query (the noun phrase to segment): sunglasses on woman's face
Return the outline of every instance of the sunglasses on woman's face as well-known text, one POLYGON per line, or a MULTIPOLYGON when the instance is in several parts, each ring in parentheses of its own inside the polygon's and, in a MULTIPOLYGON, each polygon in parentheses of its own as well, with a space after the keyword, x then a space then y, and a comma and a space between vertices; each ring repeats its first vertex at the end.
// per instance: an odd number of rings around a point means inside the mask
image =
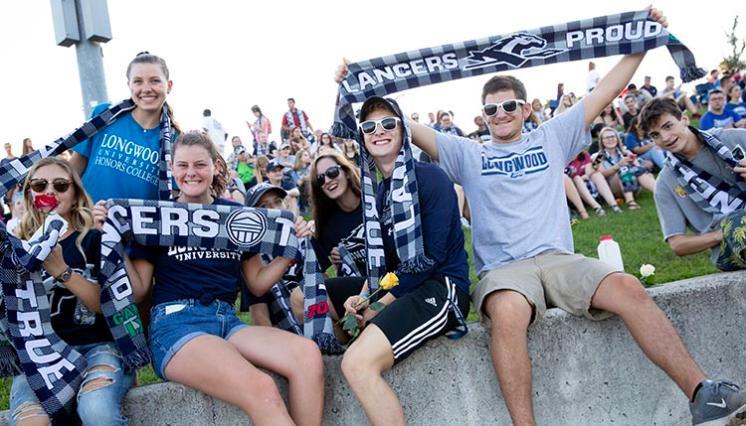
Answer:
POLYGON ((59 193, 63 193, 68 190, 72 182, 69 180, 61 178, 57 178, 50 182, 46 179, 34 179, 30 180, 29 185, 32 191, 39 193, 44 192, 47 188, 50 183, 51 183, 55 191, 59 193))
POLYGON ((338 165, 330 167, 322 173, 319 173, 316 179, 317 186, 323 186, 327 177, 333 179, 339 176, 341 167, 338 165))
POLYGON ((507 113, 513 113, 517 111, 519 106, 526 104, 523 100, 515 99, 511 99, 498 103, 490 103, 483 105, 483 110, 486 116, 490 117, 496 115, 499 109, 503 109, 507 113))
POLYGON ((386 117, 379 120, 368 120, 361 123, 360 124, 361 131, 365 134, 374 134, 379 123, 384 131, 391 131, 397 128, 397 123, 401 120, 396 117, 386 117))

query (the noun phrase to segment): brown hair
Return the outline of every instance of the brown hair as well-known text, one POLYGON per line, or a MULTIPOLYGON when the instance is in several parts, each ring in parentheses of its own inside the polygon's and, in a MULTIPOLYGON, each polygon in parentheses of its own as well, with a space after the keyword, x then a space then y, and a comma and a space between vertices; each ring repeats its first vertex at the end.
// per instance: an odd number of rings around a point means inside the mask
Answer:
MULTIPOLYGON (((137 64, 154 64, 159 65, 164 76, 167 81, 170 80, 170 75, 168 67, 164 59, 156 55, 151 54, 147 51, 144 51, 137 54, 130 62, 127 67, 126 74, 127 80, 129 83, 132 67, 137 64)), ((181 128, 175 120, 173 114, 173 108, 166 102, 168 116, 171 122, 171 124, 177 133, 181 133, 181 128)))
POLYGON ((225 161, 218 152, 214 144, 207 133, 197 130, 194 130, 181 134, 173 144, 173 152, 175 158, 175 153, 180 146, 199 146, 205 149, 208 153, 215 166, 215 172, 213 176, 213 180, 211 184, 212 194, 215 198, 221 197, 228 183, 228 168, 225 161))
POLYGON ((340 153, 335 150, 323 150, 312 163, 310 176, 311 182, 311 195, 310 199, 312 208, 312 213, 316 228, 315 233, 316 239, 321 237, 330 218, 330 214, 334 209, 338 209, 336 202, 327 197, 320 185, 318 185, 317 180, 318 173, 317 169, 317 165, 320 160, 324 158, 329 158, 336 162, 346 174, 349 189, 358 197, 361 197, 361 190, 360 175, 356 167, 340 153))
POLYGON ((647 133, 653 125, 658 122, 661 116, 667 113, 672 115, 679 121, 682 117, 682 112, 677 103, 672 98, 654 98, 644 105, 639 115, 639 124, 643 131, 647 133))
POLYGON ((24 202, 26 211, 21 219, 16 234, 23 239, 29 239, 43 224, 45 217, 34 205, 30 182, 38 170, 47 166, 54 165, 62 168, 69 177, 72 183, 70 190, 75 191, 75 199, 71 207, 70 226, 80 233, 75 242, 83 258, 87 260, 81 242, 93 226, 93 219, 92 210, 93 202, 83 186, 80 178, 67 161, 61 158, 53 157, 46 157, 37 162, 30 170, 23 186, 24 202))
POLYGON ((311 156, 309 150, 305 149, 300 149, 295 155, 295 163, 293 169, 297 171, 304 168, 305 166, 302 161, 302 154, 304 153, 308 153, 310 158, 311 156))
POLYGON ((487 95, 493 94, 502 91, 512 90, 517 98, 526 102, 527 96, 525 87, 519 79, 511 76, 494 76, 484 84, 481 99, 483 105, 487 95))
POLYGON ((25 138, 23 139, 22 148, 22 155, 26 155, 34 151, 34 149, 32 145, 32 142, 30 138, 25 138))

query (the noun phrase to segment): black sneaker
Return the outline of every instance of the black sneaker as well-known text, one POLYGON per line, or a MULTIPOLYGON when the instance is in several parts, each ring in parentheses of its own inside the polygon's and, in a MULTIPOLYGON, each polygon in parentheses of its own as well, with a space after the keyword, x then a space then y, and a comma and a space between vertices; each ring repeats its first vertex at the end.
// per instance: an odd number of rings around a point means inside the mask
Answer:
POLYGON ((746 392, 732 382, 704 380, 696 395, 694 402, 690 403, 690 409, 692 416, 692 424, 695 425, 722 426, 746 425, 746 392))

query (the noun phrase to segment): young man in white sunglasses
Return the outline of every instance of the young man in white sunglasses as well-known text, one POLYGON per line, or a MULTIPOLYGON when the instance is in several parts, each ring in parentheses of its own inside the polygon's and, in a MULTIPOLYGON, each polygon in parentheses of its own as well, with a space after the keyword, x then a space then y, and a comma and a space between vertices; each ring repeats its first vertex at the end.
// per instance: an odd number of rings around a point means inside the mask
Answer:
MULTIPOLYGON (((746 410, 746 393, 731 383, 709 381, 690 355, 669 320, 648 295, 638 280, 597 260, 574 254, 573 241, 562 185, 564 166, 592 141, 589 130, 593 120, 626 87, 645 54, 626 55, 598 84, 593 91, 567 112, 543 124, 535 131, 522 136, 521 127, 531 111, 523 84, 514 77, 497 76, 486 82, 482 92, 483 115, 491 134, 491 142, 477 144, 467 139, 435 132, 431 128, 409 121, 414 143, 433 158, 454 182, 463 186, 471 207, 475 264, 480 280, 472 296, 476 309, 487 325, 491 325, 491 355, 503 396, 514 424, 535 425, 532 402, 531 370, 527 334, 528 326, 542 318, 547 307, 558 307, 575 315, 599 321, 613 314, 619 315, 641 348, 655 364, 665 371, 689 399, 694 423, 722 424, 738 415, 742 419, 746 410)), ((651 9, 651 16, 666 27, 666 20, 657 9, 651 9)))

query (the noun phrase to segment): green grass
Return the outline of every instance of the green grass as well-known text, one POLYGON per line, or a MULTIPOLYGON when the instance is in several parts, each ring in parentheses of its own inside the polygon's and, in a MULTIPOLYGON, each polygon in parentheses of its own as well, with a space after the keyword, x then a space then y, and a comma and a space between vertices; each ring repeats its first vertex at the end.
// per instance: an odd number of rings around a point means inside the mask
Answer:
MULTIPOLYGON (((596 250, 599 236, 611 234, 620 245, 625 267, 625 271, 639 277, 639 269, 642 264, 647 263, 654 265, 657 270, 650 283, 658 285, 668 282, 717 272, 709 260, 709 253, 701 253, 693 256, 679 257, 673 254, 667 244, 663 241, 652 195, 647 191, 636 198, 642 209, 631 211, 625 208, 623 214, 614 214, 609 210, 606 217, 597 217, 592 214, 590 219, 576 222, 573 226, 573 230, 576 252, 592 257, 597 257, 596 250)), ((139 384, 149 384, 161 381, 155 374, 150 366, 139 369, 137 375, 139 384)), ((471 247, 471 231, 465 229, 466 245, 470 266, 470 279, 473 287, 478 281, 473 268, 473 255, 471 247)), ((8 399, 11 379, 0 379, 0 409, 7 409, 9 405, 8 399)), ((467 320, 474 321, 478 318, 472 307, 467 320)), ((250 322, 248 313, 238 314, 244 322, 250 322)))

